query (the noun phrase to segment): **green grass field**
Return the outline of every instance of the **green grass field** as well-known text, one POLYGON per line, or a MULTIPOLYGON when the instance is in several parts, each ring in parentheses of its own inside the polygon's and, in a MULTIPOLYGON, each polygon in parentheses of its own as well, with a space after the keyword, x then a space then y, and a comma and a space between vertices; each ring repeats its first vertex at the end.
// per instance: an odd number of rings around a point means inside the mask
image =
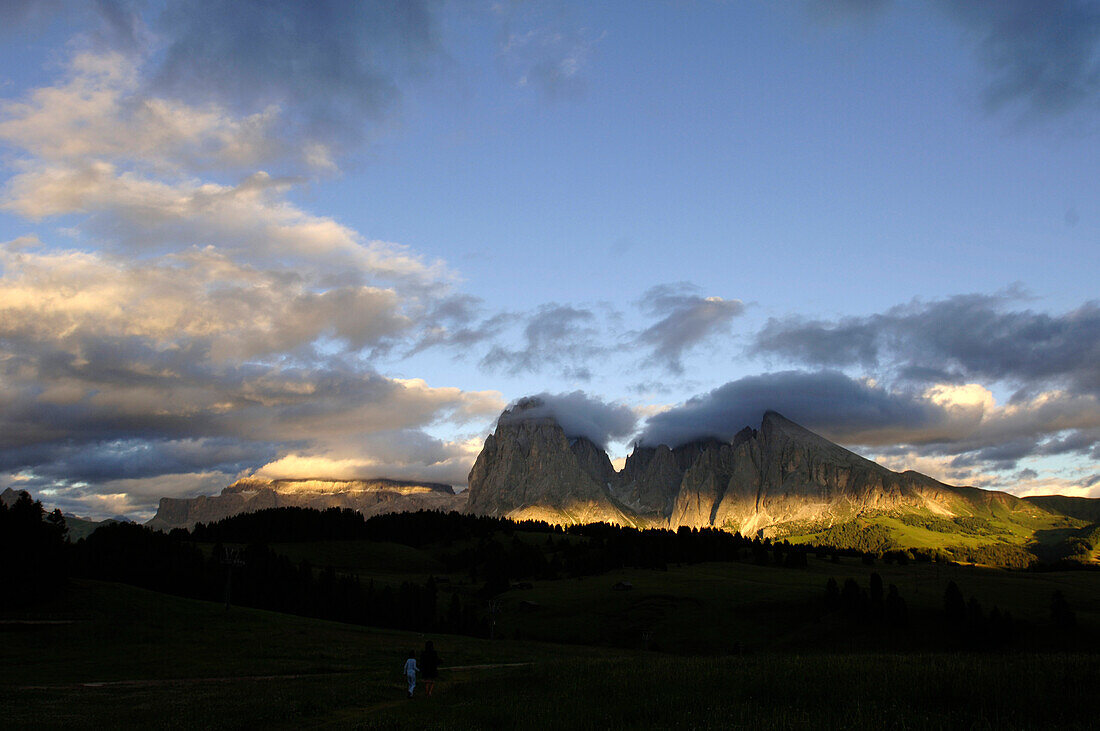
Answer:
MULTIPOLYGON (((976 528, 958 524, 929 512, 923 513, 894 514, 887 512, 853 518, 852 525, 862 529, 871 526, 881 529, 888 540, 892 549, 950 550, 954 547, 975 548, 992 545, 1006 545, 1024 548, 1030 545, 1052 548, 1079 529, 1089 524, 1085 520, 1042 512, 1020 511, 1011 512, 990 509, 984 511, 960 512, 961 520, 973 520, 982 527, 976 528)), ((828 531, 822 524, 797 521, 777 527, 777 537, 796 543, 820 545, 833 545, 828 531)))
MULTIPOLYGON (((423 635, 350 626, 271 613, 170 597, 119 585, 77 581, 65 600, 35 611, 36 619, 76 619, 72 624, 4 625, 0 654, 0 715, 7 727, 280 728, 992 728, 1095 728, 1095 687, 1100 678, 1100 656, 1094 652, 988 653, 751 652, 741 656, 677 656, 604 647, 433 636, 445 666, 526 664, 445 671, 434 696, 404 700, 399 673, 405 651, 423 646, 423 635)), ((798 588, 763 581, 772 601, 798 588)), ((705 565, 682 581, 721 581, 705 565)))

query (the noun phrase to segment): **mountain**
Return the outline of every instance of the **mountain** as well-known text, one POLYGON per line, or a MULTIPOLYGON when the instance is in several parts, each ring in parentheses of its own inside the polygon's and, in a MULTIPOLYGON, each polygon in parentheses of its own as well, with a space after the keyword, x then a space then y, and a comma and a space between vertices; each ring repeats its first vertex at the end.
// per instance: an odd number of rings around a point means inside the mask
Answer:
POLYGON ((1047 495, 1043 496, 1030 496, 1023 499, 1050 512, 1055 512, 1093 523, 1100 523, 1100 498, 1089 498, 1058 495, 1047 495))
POLYGON ((101 520, 97 520, 86 518, 82 518, 65 512, 64 517, 69 532, 67 536, 70 541, 75 542, 90 535, 101 526, 110 525, 121 522, 133 522, 125 516, 118 516, 101 520))
POLYGON ((9 487, 3 490, 0 494, 0 503, 7 507, 13 506, 19 499, 22 494, 27 494, 30 498, 30 494, 25 491, 17 491, 9 487))
POLYGON ((382 479, 358 480, 283 479, 275 480, 251 477, 241 479, 223 489, 220 495, 185 499, 161 498, 156 515, 146 525, 157 529, 188 528, 199 522, 208 523, 240 513, 278 507, 304 507, 324 510, 332 507, 353 509, 368 517, 382 513, 427 510, 463 510, 466 500, 465 494, 456 495, 451 485, 382 479))
POLYGON ((1080 527, 1081 523, 1039 503, 1026 501, 1007 493, 947 485, 915 471, 895 472, 839 446, 772 411, 766 412, 758 430, 747 426, 728 442, 711 439, 680 445, 637 445, 619 473, 613 470, 604 452, 586 438, 568 435, 552 417, 524 418, 522 409, 515 407, 503 414, 470 473, 468 510, 474 513, 566 523, 601 521, 649 527, 715 527, 750 535, 832 543, 866 541, 867 526, 876 525, 875 546, 921 546, 1002 544, 1017 547, 1043 529, 1080 527))
POLYGON ((479 514, 510 517, 517 520, 534 519, 557 523, 608 522, 618 524, 633 524, 629 511, 612 497, 608 487, 617 476, 605 452, 586 438, 568 438, 558 423, 549 417, 524 418, 522 412, 528 405, 520 404, 503 414, 494 433, 489 436, 470 473, 468 511, 479 514))

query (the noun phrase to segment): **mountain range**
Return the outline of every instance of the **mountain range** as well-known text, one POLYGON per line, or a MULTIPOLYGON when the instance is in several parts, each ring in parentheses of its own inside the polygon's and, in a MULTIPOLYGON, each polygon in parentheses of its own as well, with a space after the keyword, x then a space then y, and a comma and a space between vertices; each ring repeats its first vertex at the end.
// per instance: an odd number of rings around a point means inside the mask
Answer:
POLYGON ((838 445, 772 411, 764 413, 758 429, 747 425, 730 440, 704 439, 677 445, 637 445, 617 472, 605 452, 586 437, 568 435, 554 418, 543 416, 538 403, 522 402, 503 414, 470 472, 467 510, 479 514, 562 523, 601 521, 644 528, 718 528, 748 535, 872 550, 891 548, 949 548, 957 556, 999 553, 1001 561, 1028 562, 1037 543, 1056 544, 1079 534, 1089 536, 1089 524, 1100 522, 1100 500, 1049 496, 1023 499, 1005 492, 949 485, 914 471, 895 472, 838 445), (541 415, 524 418, 525 408, 541 415))
POLYGON ((895 472, 838 445, 772 411, 765 412, 758 427, 746 426, 730 440, 704 439, 677 445, 638 444, 617 471, 605 451, 587 437, 568 434, 537 400, 525 399, 503 412, 470 471, 467 491, 458 494, 448 485, 387 480, 271 480, 252 477, 238 480, 217 495, 185 499, 163 498, 149 526, 164 529, 214 521, 236 513, 283 506, 352 508, 366 515, 421 509, 454 510, 519 520, 532 519, 561 524, 605 522, 642 528, 717 528, 747 535, 873 550, 889 548, 952 548, 956 555, 990 547, 1021 552, 1031 544, 1064 541, 1100 521, 1100 500, 1059 496, 1020 498, 1005 492, 949 485, 914 471, 895 472))
POLYGON ((796 521, 843 520, 874 512, 920 512, 943 517, 985 514, 1038 518, 1048 511, 1007 493, 950 486, 914 471, 897 473, 827 440, 772 411, 764 413, 759 430, 746 426, 729 443, 711 439, 691 442, 671 448, 666 445, 636 446, 618 473, 603 450, 584 437, 569 437, 551 417, 503 419, 489 437, 469 476, 469 511, 515 518, 539 518, 559 522, 601 521, 642 526, 680 527, 716 527, 751 534, 796 521))

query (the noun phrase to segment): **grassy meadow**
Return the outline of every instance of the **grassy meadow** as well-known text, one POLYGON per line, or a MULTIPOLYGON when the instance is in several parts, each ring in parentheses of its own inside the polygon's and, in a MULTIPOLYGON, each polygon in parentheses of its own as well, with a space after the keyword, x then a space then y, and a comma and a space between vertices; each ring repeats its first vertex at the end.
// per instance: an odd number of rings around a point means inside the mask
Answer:
MULTIPOLYGON (((623 569, 596 576, 526 581, 495 597, 498 609, 495 633, 498 637, 661 651, 682 654, 716 654, 747 651, 958 650, 957 637, 944 630, 943 599, 948 582, 955 581, 966 599, 975 598, 987 613, 994 607, 1011 613, 1024 629, 1012 644, 1021 650, 1065 644, 1059 634, 1048 626, 1052 592, 1061 590, 1076 613, 1081 636, 1094 645, 1100 642, 1100 571, 1029 572, 945 563, 864 563, 857 557, 820 558, 810 555, 807 567, 794 569, 746 561, 672 565, 667 570, 623 569), (831 577, 841 584, 849 578, 868 588, 872 572, 880 575, 885 587, 895 584, 907 606, 910 621, 905 632, 893 632, 845 621, 823 606, 825 584, 831 577), (631 583, 632 591, 614 591, 614 584, 631 583)), ((482 584, 464 573, 445 573, 441 548, 358 541, 322 541, 272 545, 296 560, 307 559, 316 567, 329 565, 379 586, 437 578, 443 604, 449 591, 474 596, 482 584)), ((537 541, 545 537, 518 534, 522 540, 537 541)))
POLYGON ((1095 728, 1094 690, 1100 678, 1100 654, 1086 652, 1008 653, 747 652, 736 656, 679 656, 614 648, 434 635, 445 668, 434 695, 405 700, 399 673, 405 651, 423 646, 424 635, 359 627, 280 614, 171 597, 120 585, 78 581, 66 599, 35 614, 41 619, 73 619, 73 624, 5 625, 0 661, 0 715, 8 727, 293 728, 946 728, 1095 728))
MULTIPOLYGON (((63 595, 0 615, 0 720, 12 728, 776 728, 1096 728, 1095 689, 1100 678, 1100 570, 1014 571, 979 566, 807 553, 735 549, 736 560, 635 564, 655 567, 571 572, 560 566, 560 556, 605 556, 615 545, 595 535, 544 534, 527 526, 503 531, 492 528, 478 535, 444 531, 431 541, 405 545, 378 539, 304 540, 269 544, 250 567, 285 564, 313 590, 351 575, 364 590, 396 599, 429 585, 436 598, 419 625, 403 624, 406 603, 393 626, 457 627, 476 636, 381 629, 174 596, 107 581, 71 578, 63 595), (435 642, 444 669, 435 694, 406 700, 400 671, 409 650, 420 650, 428 638, 435 642), (501 584, 491 568, 493 555, 505 564, 536 549, 552 555, 557 567, 549 571, 517 569, 501 584), (943 599, 951 581, 963 592, 964 613, 949 616, 943 599), (1070 624, 1051 611, 1054 592, 1064 596, 1075 620, 1070 624), (893 586, 906 611, 887 610, 881 597, 893 586), (450 607, 459 605, 467 623, 442 624, 450 607), (845 592, 826 598, 830 578, 845 592)), ((115 538, 104 565, 152 566, 168 576, 195 566, 215 567, 202 597, 217 597, 219 566, 214 542, 198 543, 122 526, 96 536, 115 538), (139 565, 143 550, 178 561, 139 565)), ((368 621, 375 605, 365 602, 348 621, 368 621)), ((92 539, 73 558, 96 556, 92 539)), ((702 542, 711 538, 693 534, 666 539, 702 542)), ((431 515, 394 520, 443 520, 431 515)))

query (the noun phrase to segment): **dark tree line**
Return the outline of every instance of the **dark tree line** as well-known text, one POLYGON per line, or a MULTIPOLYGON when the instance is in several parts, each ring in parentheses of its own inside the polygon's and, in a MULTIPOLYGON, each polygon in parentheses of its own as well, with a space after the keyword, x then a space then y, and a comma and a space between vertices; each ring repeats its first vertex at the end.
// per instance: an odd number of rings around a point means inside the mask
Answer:
POLYGON ((954 581, 950 581, 945 589, 944 598, 944 622, 948 635, 957 646, 973 649, 1001 649, 1011 646, 1019 636, 1021 627, 1008 611, 1003 611, 994 605, 987 613, 981 602, 973 595, 966 601, 961 590, 954 581))
POLYGON ((331 567, 316 568, 307 560, 295 562, 257 541, 233 552, 218 542, 207 556, 186 531, 158 532, 139 525, 121 523, 102 527, 73 547, 71 561, 75 576, 125 583, 170 594, 265 609, 344 622, 413 630, 478 633, 480 618, 474 609, 453 595, 443 608, 435 579, 430 576, 425 583, 404 582, 399 587, 376 587, 372 581, 364 585, 357 576, 339 573, 331 567))
POLYGON ((0 582, 3 607, 21 607, 56 596, 64 590, 67 572, 66 557, 66 535, 68 530, 60 510, 48 512, 24 490, 10 506, 0 501, 0 582))
MULTIPOLYGON (((346 622, 414 630, 480 634, 487 633, 486 599, 531 580, 596 575, 622 568, 666 569, 671 564, 742 561, 794 569, 806 566, 809 554, 838 562, 840 556, 859 557, 866 564, 937 560, 939 555, 917 551, 865 552, 750 538, 716 529, 641 530, 598 523, 564 528, 545 523, 436 512, 401 513, 365 518, 352 510, 270 509, 164 533, 128 523, 106 525, 74 544, 66 543, 64 520, 58 511, 48 514, 26 495, 12 506, 0 508, 0 535, 6 555, 18 559, 4 562, 8 601, 32 602, 62 588, 66 575, 121 582, 172 594, 216 601, 224 601, 231 583, 232 603, 346 622), (382 541, 430 549, 449 574, 467 574, 472 585, 452 588, 447 580, 432 577, 423 583, 381 584, 306 561, 295 562, 267 544, 334 540, 382 541)), ((904 628, 908 620, 906 604, 895 586, 885 587, 876 572, 865 589, 849 578, 842 586, 830 579, 825 594, 826 607, 861 623, 904 628)), ((987 613, 974 597, 967 603, 953 583, 944 599, 948 624, 985 645, 1014 633, 1012 616, 994 607, 987 613)), ((1060 594, 1052 602, 1052 618, 1060 627, 1073 625, 1073 612, 1060 594)))
POLYGON ((849 621, 865 625, 890 627, 896 629, 905 628, 909 622, 907 606, 896 585, 892 584, 885 590, 881 576, 877 573, 871 573, 868 588, 861 587, 855 579, 847 578, 841 589, 835 579, 831 578, 827 581, 825 591, 825 605, 827 612, 840 611, 849 621))

